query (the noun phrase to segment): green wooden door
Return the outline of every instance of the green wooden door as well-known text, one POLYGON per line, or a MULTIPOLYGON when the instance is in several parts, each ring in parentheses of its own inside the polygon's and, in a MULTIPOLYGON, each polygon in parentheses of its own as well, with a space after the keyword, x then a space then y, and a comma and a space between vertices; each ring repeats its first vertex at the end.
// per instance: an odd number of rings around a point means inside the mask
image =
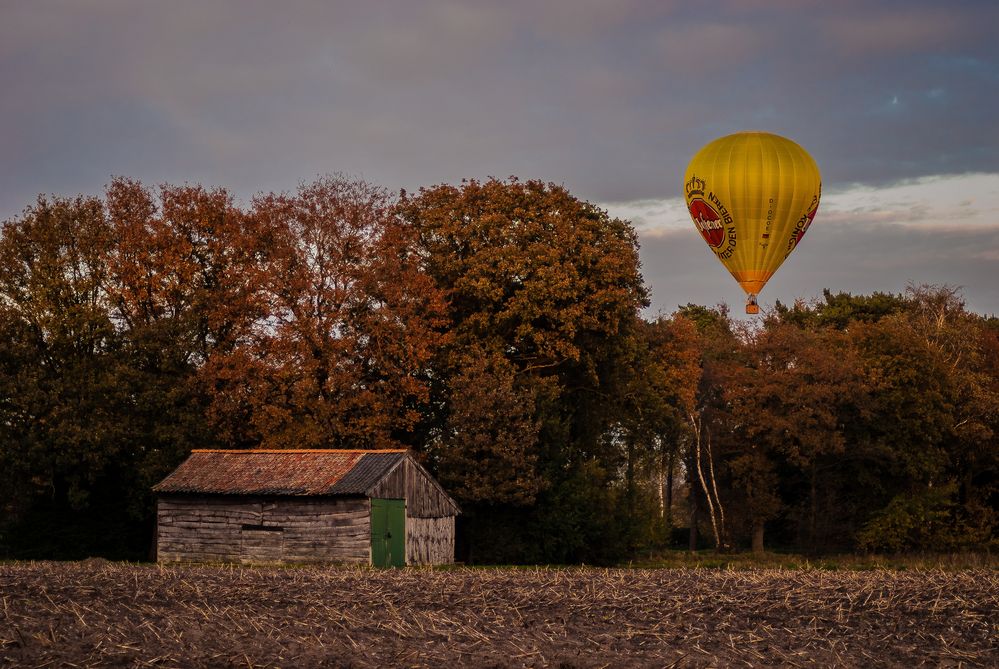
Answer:
POLYGON ((405 500, 399 499, 371 499, 371 546, 372 564, 376 567, 401 567, 405 565, 405 500))

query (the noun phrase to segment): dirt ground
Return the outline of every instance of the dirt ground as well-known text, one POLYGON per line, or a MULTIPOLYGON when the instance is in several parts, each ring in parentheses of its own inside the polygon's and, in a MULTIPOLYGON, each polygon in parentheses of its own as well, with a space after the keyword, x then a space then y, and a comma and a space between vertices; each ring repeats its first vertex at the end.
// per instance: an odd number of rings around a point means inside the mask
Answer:
POLYGON ((896 572, 539 569, 374 570, 354 568, 250 568, 207 566, 159 567, 90 561, 79 563, 0 563, 0 665, 39 667, 119 666, 200 667, 536 667, 853 666, 999 666, 999 573, 993 570, 896 572))

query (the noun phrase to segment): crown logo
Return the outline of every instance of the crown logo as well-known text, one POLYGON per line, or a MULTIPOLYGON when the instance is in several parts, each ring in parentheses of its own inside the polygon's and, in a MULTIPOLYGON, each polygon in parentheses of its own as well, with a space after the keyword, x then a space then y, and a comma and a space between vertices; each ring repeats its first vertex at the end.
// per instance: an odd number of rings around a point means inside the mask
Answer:
POLYGON ((685 184, 685 188, 688 199, 689 198, 696 195, 704 196, 705 181, 693 175, 692 178, 685 184))

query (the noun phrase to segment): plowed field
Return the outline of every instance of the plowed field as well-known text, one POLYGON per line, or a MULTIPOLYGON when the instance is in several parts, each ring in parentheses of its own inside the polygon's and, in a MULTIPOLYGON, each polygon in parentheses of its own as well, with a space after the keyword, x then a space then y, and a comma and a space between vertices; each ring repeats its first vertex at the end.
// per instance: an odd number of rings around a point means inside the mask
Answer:
POLYGON ((136 566, 92 561, 80 563, 17 563, 0 565, 0 666, 320 667, 553 667, 834 666, 999 666, 999 573, 994 571, 846 572, 804 571, 471 569, 374 571, 366 569, 181 567, 136 566))

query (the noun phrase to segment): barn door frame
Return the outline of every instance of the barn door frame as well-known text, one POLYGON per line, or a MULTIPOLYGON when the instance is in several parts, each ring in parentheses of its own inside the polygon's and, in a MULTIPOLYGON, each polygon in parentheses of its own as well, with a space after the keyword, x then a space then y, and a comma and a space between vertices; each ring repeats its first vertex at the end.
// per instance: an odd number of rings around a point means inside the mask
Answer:
POLYGON ((406 503, 404 499, 385 499, 371 498, 371 557, 373 566, 382 568, 393 567, 404 567, 406 563, 406 503))

